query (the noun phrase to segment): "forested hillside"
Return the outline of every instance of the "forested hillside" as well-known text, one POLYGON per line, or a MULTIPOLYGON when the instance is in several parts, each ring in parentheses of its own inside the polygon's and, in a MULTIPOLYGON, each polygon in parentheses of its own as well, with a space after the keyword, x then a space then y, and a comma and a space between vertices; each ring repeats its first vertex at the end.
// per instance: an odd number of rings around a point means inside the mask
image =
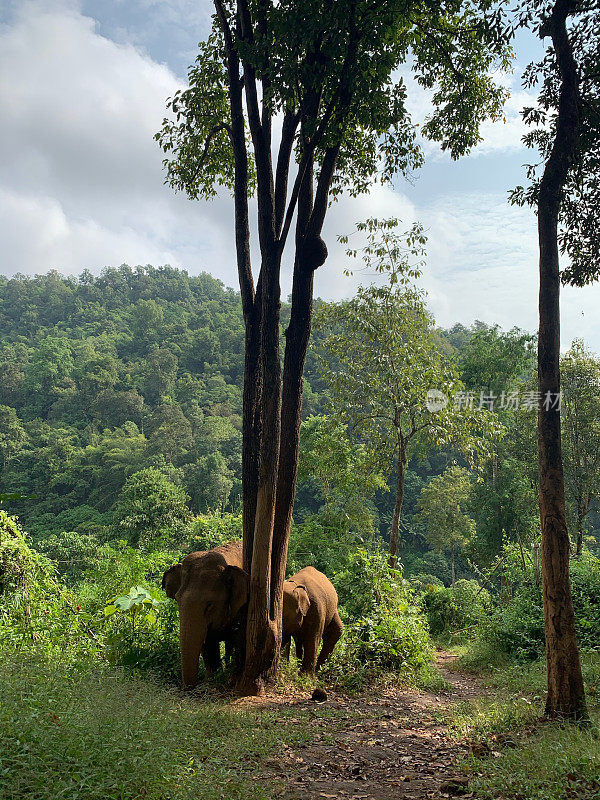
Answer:
MULTIPOLYGON (((99 543, 124 538, 135 544, 144 525, 164 534, 165 526, 180 530, 196 515, 214 511, 239 512, 241 484, 241 398, 243 374, 243 325, 239 295, 206 273, 193 277, 169 267, 108 268, 98 278, 85 271, 79 278, 66 278, 55 272, 33 278, 0 278, 0 416, 2 420, 0 487, 30 499, 10 503, 41 550, 68 561, 67 553, 90 554, 99 543)), ((436 332, 435 346, 457 368, 473 407, 490 406, 489 395, 496 393, 495 411, 505 429, 495 461, 479 465, 480 480, 474 484, 471 510, 476 523, 474 537, 458 550, 458 574, 472 574, 471 559, 485 566, 500 552, 504 539, 529 543, 536 525, 534 414, 522 408, 501 408, 501 393, 530 387, 532 368, 532 338, 519 331, 504 333, 479 323, 436 332)), ((305 376, 303 418, 314 417, 303 431, 300 482, 295 510, 297 547, 314 551, 314 537, 327 539, 331 520, 343 507, 348 524, 344 535, 358 538, 379 533, 387 540, 394 508, 397 471, 393 457, 380 453, 376 471, 361 452, 366 433, 330 419, 336 401, 325 378, 341 368, 327 348, 327 309, 315 328, 305 376), (338 459, 345 459, 346 480, 338 459)), ((424 444, 412 451, 406 472, 401 530, 401 559, 412 574, 428 574, 449 584, 451 577, 446 542, 429 538, 418 502, 420 491, 452 462, 467 463, 453 446, 424 444)), ((588 523, 596 521, 592 500, 588 523)), ((283 306, 283 328, 289 309, 283 306)))
POLYGON ((2 441, 2 485, 37 498, 19 510, 36 538, 60 531, 98 532, 112 522, 111 512, 127 478, 143 468, 156 467, 189 494, 191 510, 198 511, 236 503, 239 492, 241 386, 243 371, 243 325, 238 295, 206 274, 192 278, 172 268, 107 269, 98 279, 85 272, 79 279, 66 279, 55 273, 33 279, 2 279, 0 311, 2 336, 0 394, 5 430, 2 441))

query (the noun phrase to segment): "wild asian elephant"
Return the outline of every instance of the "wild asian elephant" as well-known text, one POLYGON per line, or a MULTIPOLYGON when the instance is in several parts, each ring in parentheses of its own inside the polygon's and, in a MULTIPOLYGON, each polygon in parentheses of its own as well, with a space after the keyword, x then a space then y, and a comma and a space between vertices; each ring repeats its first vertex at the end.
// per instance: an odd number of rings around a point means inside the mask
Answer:
POLYGON ((290 638, 294 639, 297 655, 301 662, 301 672, 315 673, 332 652, 343 631, 343 624, 337 611, 338 597, 335 588, 326 576, 310 565, 284 582, 282 648, 289 648, 290 638), (318 648, 322 640, 321 650, 317 658, 318 648))
POLYGON ((192 688, 198 683, 198 661, 201 653, 208 673, 212 673, 220 668, 220 641, 226 641, 226 649, 230 649, 242 621, 248 599, 249 585, 248 575, 242 568, 242 542, 235 541, 207 551, 194 552, 185 557, 182 562, 169 568, 163 575, 162 586, 168 597, 174 598, 178 602, 180 625, 180 644, 183 688, 192 688))

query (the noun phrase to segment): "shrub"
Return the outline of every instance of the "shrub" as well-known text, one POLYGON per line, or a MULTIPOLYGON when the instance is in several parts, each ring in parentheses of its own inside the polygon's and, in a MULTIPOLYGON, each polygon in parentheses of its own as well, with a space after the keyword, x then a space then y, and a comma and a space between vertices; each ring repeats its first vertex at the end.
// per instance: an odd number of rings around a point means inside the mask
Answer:
POLYGON ((451 583, 451 571, 449 562, 443 553, 431 550, 417 557, 413 557, 407 565, 407 570, 409 573, 409 577, 418 574, 425 574, 434 576, 440 580, 445 586, 451 583))
POLYGON ((523 660, 535 660, 544 653, 544 623, 541 588, 532 582, 524 584, 517 588, 509 602, 503 605, 498 605, 491 616, 481 628, 480 636, 489 642, 500 651, 523 660))
POLYGON ((288 556, 288 574, 293 574, 305 566, 312 565, 330 577, 347 569, 355 553, 359 550, 364 549, 367 542, 372 542, 374 538, 374 530, 364 529, 356 525, 348 525, 352 520, 348 519, 344 513, 340 514, 339 510, 323 507, 319 512, 307 516, 303 522, 292 526, 288 556))
MULTIPOLYGON (((532 571, 526 563, 526 569, 515 569, 512 561, 508 566, 507 572, 511 579, 513 595, 503 603, 498 603, 490 616, 482 625, 478 633, 479 638, 490 646, 519 660, 535 660, 543 655, 545 644, 543 607, 541 586, 536 584, 532 571)), ((596 648, 600 646, 600 560, 591 554, 584 552, 580 558, 571 560, 570 569, 573 600, 579 644, 585 648, 596 648)))
POLYGON ((25 636, 36 638, 35 628, 52 573, 52 568, 49 562, 31 547, 16 520, 0 509, 0 640, 25 636))
POLYGON ((430 574, 420 574, 422 573, 410 576, 410 581, 416 592, 424 592, 433 590, 436 588, 444 588, 444 584, 443 581, 434 575, 430 574))
POLYGON ((36 548, 54 562, 61 578, 70 585, 79 582, 86 570, 90 569, 97 561, 100 545, 97 537, 92 534, 82 533, 75 531, 66 531, 53 534, 37 543, 36 548))
POLYGON ((574 602, 579 643, 584 647, 600 648, 600 559, 588 552, 584 551, 580 558, 572 560, 570 567, 570 571, 573 601, 574 602))
POLYGON ((363 549, 355 552, 350 559, 348 568, 334 577, 340 600, 340 611, 345 623, 344 633, 326 669, 328 677, 347 687, 358 687, 378 674, 388 673, 415 673, 430 663, 432 648, 425 619, 414 599, 412 588, 400 571, 389 569, 386 555, 381 551, 370 552, 363 549))
POLYGON ((457 632, 476 625, 482 621, 490 607, 490 597, 489 592, 475 581, 461 579, 449 587, 432 586, 426 590, 422 596, 422 602, 427 614, 430 630, 433 635, 439 635, 445 632, 457 632))
POLYGON ((158 591, 161 583, 163 572, 182 557, 178 551, 160 550, 149 553, 144 553, 122 541, 116 541, 99 548, 97 561, 85 572, 82 581, 76 589, 79 604, 88 612, 97 616, 101 615, 110 598, 127 593, 132 586, 140 584, 149 584, 158 591))
POLYGON ((237 514, 213 512, 197 516, 191 523, 189 536, 186 546, 186 552, 211 549, 233 540, 242 539, 242 515, 237 514))
POLYGON ((103 611, 107 623, 104 631, 105 655, 110 664, 149 671, 159 674, 170 682, 179 683, 178 617, 176 604, 168 600, 157 600, 145 587, 137 586, 131 588, 127 594, 112 598, 103 611))

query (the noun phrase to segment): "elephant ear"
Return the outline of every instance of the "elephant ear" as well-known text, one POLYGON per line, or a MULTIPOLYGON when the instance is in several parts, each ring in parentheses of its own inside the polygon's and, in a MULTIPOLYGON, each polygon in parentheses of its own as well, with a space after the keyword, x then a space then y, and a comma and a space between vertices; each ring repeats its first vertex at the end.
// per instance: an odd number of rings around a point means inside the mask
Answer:
POLYGON ((163 576, 161 585, 168 598, 174 599, 181 585, 181 576, 182 564, 178 563, 169 568, 164 574, 163 576))
POLYGON ((229 606, 232 614, 234 617, 248 601, 249 591, 249 577, 247 573, 239 567, 231 565, 227 565, 224 572, 224 579, 229 591, 229 606))
POLYGON ((310 600, 305 586, 299 584, 294 590, 294 595, 296 596, 298 604, 298 608, 302 616, 305 617, 307 613, 310 606, 310 600))

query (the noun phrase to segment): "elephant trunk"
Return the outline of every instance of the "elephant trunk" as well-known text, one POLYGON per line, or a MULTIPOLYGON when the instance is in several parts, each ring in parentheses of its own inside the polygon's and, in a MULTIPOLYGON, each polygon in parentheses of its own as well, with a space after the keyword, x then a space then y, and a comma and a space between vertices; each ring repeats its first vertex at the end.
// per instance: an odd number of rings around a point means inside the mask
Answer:
POLYGON ((194 688, 198 682, 198 666, 200 654, 206 638, 207 633, 206 624, 199 617, 197 610, 182 603, 180 607, 180 645, 183 689, 189 689, 194 688))

